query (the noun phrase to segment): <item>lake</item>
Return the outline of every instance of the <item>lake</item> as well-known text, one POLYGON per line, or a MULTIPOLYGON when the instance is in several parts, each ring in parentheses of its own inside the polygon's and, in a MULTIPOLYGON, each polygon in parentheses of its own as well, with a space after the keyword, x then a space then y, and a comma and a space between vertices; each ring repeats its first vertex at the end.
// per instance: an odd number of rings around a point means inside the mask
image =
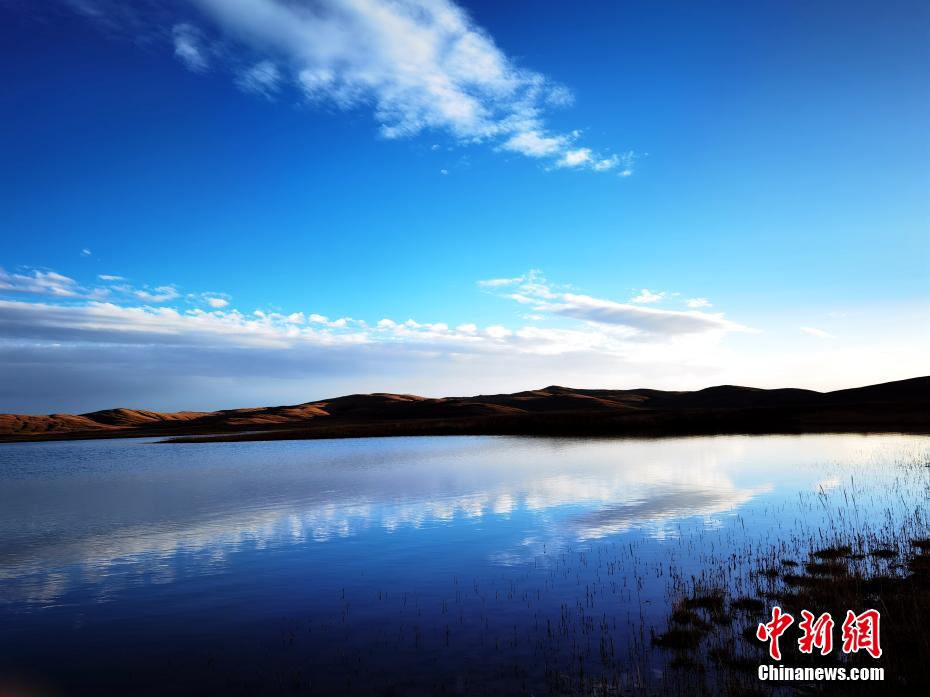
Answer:
POLYGON ((10 444, 0 446, 0 679, 33 686, 31 694, 475 694, 556 693, 605 673, 620 687, 661 681, 665 657, 649 640, 669 615, 670 599, 685 581, 727 573, 731 583, 748 573, 747 550, 789 550, 803 540, 829 541, 837 531, 866 529, 886 539, 927 502, 930 437, 898 435, 805 435, 586 440, 502 437, 446 437, 164 445, 141 439, 10 444))

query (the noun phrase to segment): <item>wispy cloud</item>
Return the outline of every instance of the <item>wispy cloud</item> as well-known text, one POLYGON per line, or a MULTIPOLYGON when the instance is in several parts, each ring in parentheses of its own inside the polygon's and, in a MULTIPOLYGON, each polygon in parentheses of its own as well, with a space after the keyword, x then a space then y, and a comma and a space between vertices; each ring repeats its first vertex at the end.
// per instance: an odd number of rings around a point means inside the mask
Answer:
POLYGON ((132 286, 118 280, 101 289, 47 269, 0 272, 0 410, 100 408, 115 403, 144 404, 157 395, 173 408, 258 403, 282 403, 343 392, 380 390, 468 394, 483 390, 502 391, 555 382, 594 387, 651 386, 678 390, 719 383, 837 387, 850 385, 850 374, 863 382, 877 382, 920 372, 925 366, 926 312, 892 323, 911 328, 912 337, 854 349, 826 341, 813 356, 801 340, 791 352, 790 336, 771 336, 749 356, 734 352, 734 347, 756 339, 750 336, 728 344, 731 333, 752 334, 753 330, 716 312, 674 311, 587 295, 568 284, 551 282, 538 270, 479 284, 479 288, 512 304, 513 318, 480 323, 479 318, 424 318, 394 315, 363 319, 325 314, 314 307, 295 307, 285 310, 237 309, 230 296, 215 292, 183 293, 177 285, 132 286), (872 366, 867 377, 861 375, 862 366, 872 366), (158 302, 158 294, 178 297, 158 302), (760 361, 767 367, 763 376, 758 373, 760 361))
POLYGON ((698 333, 713 331, 732 332, 751 331, 748 327, 726 319, 720 314, 712 314, 693 311, 682 311, 662 310, 626 304, 583 295, 565 294, 563 298, 564 302, 544 306, 552 312, 564 316, 611 325, 617 325, 652 334, 671 335, 698 333))
POLYGON ((498 278, 479 280, 477 283, 479 287, 490 289, 494 288, 498 288, 515 285, 524 281, 524 275, 512 278, 498 278))
POLYGON ((640 304, 656 303, 661 301, 667 296, 666 292, 653 292, 648 289, 644 288, 635 296, 629 302, 640 304))
POLYGON ((245 91, 271 98, 280 90, 282 76, 278 67, 271 60, 262 60, 257 63, 246 68, 239 73, 236 79, 237 84, 245 91))
MULTIPOLYGON (((620 155, 601 156, 595 153, 588 147, 566 148, 556 163, 556 167, 565 168, 589 168, 595 171, 605 171, 615 169, 625 161, 620 155)), ((629 176, 632 172, 632 159, 630 165, 624 167, 621 176, 629 176)))
POLYGON ((803 332, 807 334, 821 339, 825 339, 834 338, 834 336, 826 331, 818 328, 812 327, 802 326, 798 328, 803 332))
MULTIPOLYGON (((521 351, 527 349, 531 339, 545 343, 554 340, 544 351, 558 350, 555 345, 570 334, 540 333, 536 326, 529 332, 496 326, 481 331, 472 322, 457 325, 474 329, 459 331, 442 322, 396 321, 385 317, 371 327, 365 321, 344 317, 332 319, 320 313, 299 311, 287 313, 256 311, 248 314, 230 308, 231 296, 217 292, 188 293, 184 298, 189 306, 209 307, 209 311, 194 309, 183 311, 167 307, 149 308, 130 306, 133 300, 157 307, 183 298, 179 288, 174 284, 134 287, 115 275, 99 275, 100 279, 108 283, 106 287, 87 287, 68 277, 53 271, 32 269, 26 272, 13 274, 0 270, 0 291, 23 293, 98 302, 94 313, 106 311, 128 318, 146 317, 146 326, 151 326, 154 317, 179 317, 182 323, 194 317, 200 330, 208 323, 223 327, 225 332, 236 327, 246 332, 250 339, 255 337, 255 319, 261 320, 265 328, 283 332, 282 336, 294 336, 295 327, 322 327, 332 330, 356 332, 356 340, 384 339, 384 332, 392 333, 391 338, 440 337, 445 341, 470 340, 479 337, 496 340, 511 336, 520 340, 521 351)), ((586 331, 610 331, 612 336, 593 339, 594 343, 606 344, 619 338, 638 336, 666 337, 711 332, 721 333, 750 331, 747 327, 727 319, 720 313, 666 310, 642 306, 660 300, 667 295, 643 289, 629 304, 573 292, 570 284, 552 284, 539 269, 517 276, 478 280, 478 287, 529 308, 534 322, 549 316, 577 320, 589 325, 598 325, 603 329, 586 331)), ((90 312, 91 304, 80 311, 71 306, 74 313, 90 312)), ((801 328, 820 337, 820 330, 801 328)))
MULTIPOLYGON (((96 278, 105 285, 91 285, 83 284, 72 278, 51 270, 28 268, 15 273, 10 273, 0 268, 0 292, 17 293, 48 296, 78 300, 95 301, 110 299, 124 303, 138 301, 155 304, 165 303, 181 298, 181 293, 175 284, 164 284, 152 287, 146 286, 139 288, 128 283, 125 277, 114 274, 99 274, 96 278)), ((225 307, 229 304, 230 296, 224 293, 207 292, 198 294, 188 294, 187 300, 192 303, 204 304, 217 309, 225 307)))
POLYGON ((541 350, 571 350, 569 346, 556 347, 564 333, 525 335, 497 325, 480 328, 474 324, 463 324, 454 328, 443 322, 396 321, 384 318, 373 327, 364 321, 346 317, 331 320, 322 315, 297 312, 288 314, 256 310, 246 314, 237 310, 182 309, 162 306, 127 306, 109 302, 90 302, 64 305, 36 302, 0 300, 0 324, 6 336, 128 344, 145 343, 196 345, 223 345, 231 347, 278 347, 392 344, 416 345, 449 351, 463 350, 468 352, 493 349, 497 341, 511 336, 529 352, 542 348, 531 344, 554 344, 541 350))
POLYGON ((111 0, 82 0, 82 13, 101 22, 131 24, 128 30, 137 32, 146 19, 154 25, 167 23, 175 56, 185 67, 199 74, 222 69, 245 91, 271 97, 290 87, 308 103, 345 110, 371 109, 384 138, 410 137, 427 131, 443 132, 458 143, 488 143, 495 149, 547 160, 551 167, 632 173, 634 154, 601 152, 580 143, 582 131, 555 132, 546 123, 550 111, 572 105, 573 96, 569 88, 508 56, 466 10, 452 0, 317 0, 309 4, 282 0, 190 0, 194 13, 169 5, 141 2, 129 23, 127 10, 111 0))
POLYGON ((172 35, 175 55, 187 68, 196 73, 203 73, 210 69, 202 34, 198 28, 188 23, 180 23, 173 26, 172 35))
POLYGON ((151 289, 147 288, 131 291, 135 296, 141 300, 154 303, 161 303, 173 300, 179 298, 180 294, 177 288, 171 285, 162 285, 151 289))
POLYGON ((625 329, 632 335, 670 336, 705 333, 751 332, 755 331, 741 324, 725 319, 721 313, 707 313, 694 310, 678 311, 645 307, 641 305, 657 302, 666 296, 666 292, 656 293, 644 289, 627 304, 566 291, 564 287, 557 287, 550 283, 540 271, 535 270, 514 279, 494 279, 506 281, 497 287, 505 297, 521 304, 532 306, 535 313, 545 313, 625 329))
POLYGON ((502 149, 522 154, 531 157, 550 157, 558 154, 565 149, 570 141, 564 136, 554 136, 544 135, 535 130, 527 130, 514 134, 501 145, 502 149))
POLYGON ((80 287, 74 279, 52 271, 46 271, 34 269, 21 273, 8 273, 0 267, 0 291, 4 291, 40 295, 48 295, 62 297, 77 297, 80 293, 80 287))
POLYGON ((599 155, 586 146, 576 148, 566 148, 554 165, 559 168, 587 168, 600 172, 617 169, 620 177, 627 177, 633 175, 636 158, 632 151, 621 154, 615 154, 607 156, 599 155))
POLYGON ((628 177, 632 175, 637 161, 639 159, 637 154, 631 150, 618 155, 618 161, 621 166, 619 173, 619 176, 624 177, 628 177))
POLYGON ((218 310, 228 307, 232 299, 229 294, 216 292, 204 292, 200 293, 187 293, 186 298, 189 304, 205 306, 218 310))
POLYGON ((743 326, 716 315, 693 312, 674 312, 623 304, 569 292, 570 286, 551 284, 540 271, 534 270, 517 277, 480 280, 479 286, 523 304, 533 305, 534 321, 548 316, 581 321, 577 327, 505 326, 500 323, 482 327, 477 322, 461 322, 455 325, 445 322, 382 318, 373 324, 346 316, 333 319, 321 313, 298 310, 287 313, 261 310, 245 312, 230 307, 231 296, 214 292, 190 293, 183 297, 175 285, 135 288, 126 284, 111 284, 112 299, 102 303, 95 290, 86 288, 73 279, 51 271, 0 275, 0 291, 34 293, 68 300, 67 304, 10 300, 0 301, 0 322, 6 336, 68 340, 94 340, 106 342, 217 343, 232 346, 363 345, 392 344, 456 353, 494 352, 503 349, 525 354, 554 355, 582 351, 628 356, 630 348, 625 342, 631 334, 614 331, 618 327, 659 340, 675 335, 746 330, 743 326), (165 304, 180 299, 186 300, 187 308, 165 304))
POLYGON ((712 307, 712 305, 708 299, 700 297, 702 298, 693 298, 686 300, 686 304, 688 308, 695 309, 700 309, 705 308, 712 307))

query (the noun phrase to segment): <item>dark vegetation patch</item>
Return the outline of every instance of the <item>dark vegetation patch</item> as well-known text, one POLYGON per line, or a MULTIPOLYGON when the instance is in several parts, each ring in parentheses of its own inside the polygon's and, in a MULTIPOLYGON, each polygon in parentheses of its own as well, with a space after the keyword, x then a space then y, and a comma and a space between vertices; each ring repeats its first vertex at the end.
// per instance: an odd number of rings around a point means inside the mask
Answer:
POLYGON ((740 611, 760 613, 764 612, 766 606, 762 600, 750 597, 741 597, 731 601, 731 608, 736 611, 740 611))
POLYGON ((840 575, 848 573, 848 565, 838 560, 831 560, 823 562, 812 562, 805 564, 805 569, 808 574, 825 575, 840 575))
POLYGON ((824 549, 813 552, 812 556, 819 559, 836 560, 852 555, 854 553, 850 545, 839 545, 834 547, 824 549))
POLYGON ((711 612, 722 612, 725 604, 725 593, 721 590, 715 590, 707 592, 701 593, 685 599, 683 602, 684 607, 690 609, 694 609, 698 608, 707 610, 711 612))
POLYGON ((688 651, 696 649, 700 644, 701 640, 706 632, 705 629, 673 627, 661 634, 653 636, 652 642, 655 646, 680 651, 684 650, 688 651))
POLYGON ((770 561, 761 561, 749 575, 757 585, 751 594, 733 595, 723 590, 694 592, 684 597, 669 618, 669 632, 654 637, 654 645, 677 654, 669 662, 676 672, 681 695, 810 694, 864 695, 883 694, 927 694, 930 689, 930 537, 913 537, 902 547, 911 551, 902 557, 896 544, 871 544, 867 555, 849 543, 807 551, 810 561, 802 565, 781 563, 793 571, 777 577, 764 572, 772 570, 770 561), (774 604, 794 617, 794 623, 779 640, 783 657, 781 665, 796 667, 883 667, 884 682, 762 683, 757 676, 758 665, 777 663, 768 656, 768 644, 755 636, 758 624, 770 621, 774 604), (874 659, 864 651, 847 655, 842 652, 842 626, 848 609, 860 613, 868 609, 879 609, 882 658, 874 659), (800 653, 797 644, 802 609, 818 615, 828 611, 834 620, 833 651, 827 656, 800 653), (693 612, 710 613, 722 620, 706 624, 686 624, 688 608, 693 612))

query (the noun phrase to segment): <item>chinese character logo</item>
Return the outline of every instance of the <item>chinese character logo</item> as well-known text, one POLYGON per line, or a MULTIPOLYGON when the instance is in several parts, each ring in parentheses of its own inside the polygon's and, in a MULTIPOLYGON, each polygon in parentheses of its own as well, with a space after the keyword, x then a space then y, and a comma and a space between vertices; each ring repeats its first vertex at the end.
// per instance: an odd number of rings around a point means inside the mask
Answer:
POLYGON ((756 636, 761 641, 770 641, 769 650, 770 655, 774 660, 781 661, 781 655, 779 643, 779 639, 784 632, 793 624, 794 619, 790 614, 782 613, 780 606, 774 606, 772 612, 772 618, 770 622, 758 625, 756 636))
POLYGON ((841 649, 846 653, 854 653, 864 649, 874 658, 879 658, 882 653, 879 642, 879 629, 880 613, 876 610, 870 609, 858 615, 849 609, 842 627, 843 644, 841 649))
MULTIPOLYGON (((882 654, 879 629, 880 613, 876 610, 870 609, 858 614, 849 609, 842 625, 842 651, 847 654, 865 651, 874 658, 879 658, 882 654)), ((802 633, 797 642, 799 651, 806 654, 811 654, 818 648, 821 655, 826 656, 833 651, 833 632, 835 624, 829 611, 818 616, 806 609, 801 611, 801 621, 797 624, 802 633)), ((772 617, 770 621, 758 625, 756 635, 759 641, 769 641, 769 654, 773 660, 780 661, 782 657, 779 643, 779 639, 794 622, 794 617, 790 614, 783 612, 778 605, 772 608, 772 617)))
POLYGON ((810 655, 815 647, 820 649, 821 655, 828 655, 833 650, 833 633, 834 621, 829 613, 824 613, 814 621, 814 614, 806 610, 801 610, 802 620, 798 626, 804 634, 798 641, 799 651, 810 655))

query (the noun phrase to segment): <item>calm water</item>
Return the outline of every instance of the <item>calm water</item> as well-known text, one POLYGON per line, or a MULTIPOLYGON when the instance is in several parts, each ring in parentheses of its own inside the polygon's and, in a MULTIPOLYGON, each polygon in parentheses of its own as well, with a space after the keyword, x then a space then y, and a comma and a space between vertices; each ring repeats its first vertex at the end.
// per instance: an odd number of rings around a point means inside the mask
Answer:
POLYGON ((0 682, 15 677, 63 694, 159 694, 224 692, 228 694, 507 694, 522 691, 544 694, 556 684, 607 671, 634 685, 660 674, 661 656, 650 649, 649 630, 663 624, 674 588, 682 579, 741 568, 743 549, 776 546, 850 526, 869 526, 880 535, 926 504, 929 438, 910 436, 715 437, 654 440, 590 440, 475 437, 166 445, 137 440, 1 445, 0 458, 0 682))

